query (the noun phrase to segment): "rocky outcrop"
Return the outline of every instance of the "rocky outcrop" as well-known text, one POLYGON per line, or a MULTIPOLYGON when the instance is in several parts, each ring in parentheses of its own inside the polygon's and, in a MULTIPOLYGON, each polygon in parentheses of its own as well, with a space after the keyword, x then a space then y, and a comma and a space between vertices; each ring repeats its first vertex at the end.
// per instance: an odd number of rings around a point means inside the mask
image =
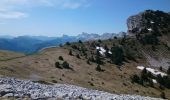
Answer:
POLYGON ((12 97, 21 98, 26 96, 30 98, 31 99, 50 99, 48 98, 54 99, 58 98, 66 100, 75 100, 73 99, 86 100, 160 100, 160 99, 148 97, 144 97, 137 95, 123 95, 112 94, 105 92, 96 90, 92 90, 76 86, 63 84, 49 85, 43 85, 38 83, 34 83, 30 81, 15 79, 16 78, 11 78, 3 77, 5 78, 0 78, 0 97, 12 97))
POLYGON ((143 21, 141 13, 140 14, 132 16, 128 18, 127 23, 128 31, 135 32, 133 31, 138 31, 140 27, 141 28, 143 25, 142 26, 143 22, 143 21))
POLYGON ((160 34, 164 34, 168 32, 170 32, 170 15, 167 13, 160 11, 147 10, 145 11, 133 16, 130 16, 127 21, 128 32, 129 31, 131 33, 144 33, 155 32, 159 32, 160 34))

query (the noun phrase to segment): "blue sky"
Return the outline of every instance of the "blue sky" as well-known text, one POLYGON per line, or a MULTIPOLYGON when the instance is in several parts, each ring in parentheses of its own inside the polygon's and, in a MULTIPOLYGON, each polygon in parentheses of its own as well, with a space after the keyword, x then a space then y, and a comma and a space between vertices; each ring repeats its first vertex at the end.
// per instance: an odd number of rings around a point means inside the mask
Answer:
POLYGON ((64 34, 71 35, 75 35, 79 34, 83 32, 92 33, 96 33, 101 34, 107 32, 116 33, 122 31, 127 31, 126 25, 126 21, 129 16, 136 14, 147 9, 160 10, 170 12, 170 0, 0 0, 0 35, 10 35, 14 36, 29 35, 33 35, 40 36, 38 35, 49 36, 60 36, 64 34))

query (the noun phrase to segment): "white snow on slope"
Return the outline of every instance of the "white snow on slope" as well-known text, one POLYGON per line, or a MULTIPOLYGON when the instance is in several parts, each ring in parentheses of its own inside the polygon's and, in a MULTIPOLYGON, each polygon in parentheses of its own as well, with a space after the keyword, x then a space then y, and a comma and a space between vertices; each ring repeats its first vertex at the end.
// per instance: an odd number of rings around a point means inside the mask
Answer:
MULTIPOLYGON (((146 68, 147 71, 150 72, 151 72, 151 74, 155 76, 160 75, 163 77, 163 76, 167 76, 167 74, 154 69, 150 68, 146 68)), ((143 66, 137 66, 137 69, 143 70, 145 67, 143 66)))
POLYGON ((156 22, 150 21, 151 24, 154 24, 156 22))
MULTIPOLYGON (((99 53, 104 56, 105 56, 106 50, 102 47, 96 47, 97 50, 99 50, 99 53)), ((112 52, 110 51, 107 52, 110 54, 112 54, 112 52)))
POLYGON ((147 28, 149 29, 147 30, 151 32, 153 30, 151 28, 147 28))

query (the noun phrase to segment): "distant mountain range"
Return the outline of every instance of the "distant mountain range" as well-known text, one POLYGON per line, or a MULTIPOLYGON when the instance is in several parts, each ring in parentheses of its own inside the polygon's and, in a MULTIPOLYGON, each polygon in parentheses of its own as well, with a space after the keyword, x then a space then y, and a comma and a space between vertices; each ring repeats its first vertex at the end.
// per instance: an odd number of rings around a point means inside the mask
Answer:
POLYGON ((38 36, 21 36, 17 37, 5 36, 0 36, 0 49, 3 50, 8 50, 12 51, 21 52, 28 54, 37 52, 37 51, 42 49, 46 47, 53 46, 59 46, 60 44, 64 44, 66 42, 75 42, 79 40, 85 41, 92 40, 102 39, 101 40, 112 38, 116 36, 119 37, 121 37, 123 33, 115 34, 117 33, 105 33, 101 35, 97 34, 93 34, 83 33, 76 36, 72 36, 64 35, 61 37, 54 37, 38 36))

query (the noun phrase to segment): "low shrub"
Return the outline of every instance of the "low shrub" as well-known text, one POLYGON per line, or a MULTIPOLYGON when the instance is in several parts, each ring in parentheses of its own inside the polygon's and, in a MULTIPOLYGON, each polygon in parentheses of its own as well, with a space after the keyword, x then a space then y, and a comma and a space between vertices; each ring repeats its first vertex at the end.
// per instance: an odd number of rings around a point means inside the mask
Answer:
POLYGON ((62 56, 59 56, 59 60, 63 60, 62 61, 64 60, 62 56))

